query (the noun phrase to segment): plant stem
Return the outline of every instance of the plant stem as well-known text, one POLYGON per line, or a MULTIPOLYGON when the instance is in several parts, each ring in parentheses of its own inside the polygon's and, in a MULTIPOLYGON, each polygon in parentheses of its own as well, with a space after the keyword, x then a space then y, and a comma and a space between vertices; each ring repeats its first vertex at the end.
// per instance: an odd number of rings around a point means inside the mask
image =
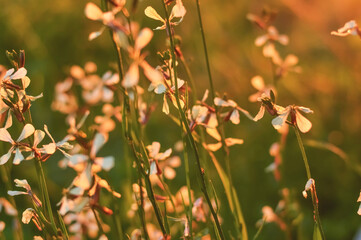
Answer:
MULTIPOLYGON (((314 215, 316 223, 320 231, 322 239, 326 239, 325 238, 324 232, 322 227, 320 218, 319 214, 318 205, 318 200, 316 192, 316 188, 315 188, 311 190, 311 194, 314 211, 314 215)), ((304 147, 303 142, 298 129, 297 126, 293 126, 297 139, 299 147, 301 151, 303 160, 305 165, 307 176, 308 180, 312 178, 308 161, 304 147)))
MULTIPOLYGON (((52 210, 50 199, 47 187, 46 180, 44 172, 42 165, 42 160, 37 157, 36 156, 35 163, 35 167, 37 172, 39 184, 41 189, 41 193, 43 197, 43 201, 45 202, 46 210, 49 217, 50 218, 51 226, 55 234, 57 234, 57 227, 52 210)), ((30 108, 27 112, 28 117, 28 121, 31 125, 32 123, 32 118, 30 110, 30 108)), ((34 140, 33 136, 32 138, 28 138, 28 143, 29 141, 30 146, 33 146, 34 140)), ((22 122, 25 127, 26 124, 25 117, 23 117, 24 121, 22 122)))
MULTIPOLYGON (((188 146, 186 140, 186 136, 182 136, 184 149, 183 151, 184 155, 185 168, 186 180, 187 187, 189 200, 189 206, 188 217, 189 225, 190 239, 193 239, 192 228, 192 218, 193 220, 192 211, 193 205, 191 191, 190 169, 189 167, 188 148, 188 146)), ((182 133, 183 135, 183 130, 182 133)))
MULTIPOLYGON (((204 174, 204 170, 202 169, 199 155, 198 150, 191 131, 185 114, 182 109, 179 98, 179 93, 177 77, 176 60, 174 41, 173 36, 171 30, 171 26, 168 11, 165 2, 161 0, 164 10, 166 17, 166 23, 167 27, 166 27, 170 41, 171 49, 172 63, 172 67, 174 72, 174 76, 170 76, 174 78, 175 86, 175 93, 177 105, 181 118, 181 125, 183 124, 186 129, 188 139, 193 149, 195 156, 197 164, 199 175, 201 179, 201 189, 205 197, 216 225, 216 228, 222 240, 225 239, 217 214, 214 209, 210 198, 207 190, 205 178, 204 174)), ((169 74, 172 74, 171 70, 169 74)))
POLYGON ((95 219, 97 223, 97 224, 100 234, 101 235, 105 234, 99 218, 94 208, 91 208, 92 211, 94 215, 95 219))
POLYGON ((55 221, 53 214, 51 205, 48 191, 46 181, 44 172, 41 161, 37 159, 36 162, 36 168, 39 175, 40 173, 40 178, 42 183, 39 185, 41 185, 43 189, 42 190, 44 194, 45 198, 45 203, 52 227, 55 233, 57 233, 57 229, 55 221))
MULTIPOLYGON (((223 124, 221 124, 218 106, 214 104, 214 100, 216 96, 215 93, 211 71, 208 54, 207 46, 202 19, 200 7, 200 1, 196 0, 197 12, 200 29, 201 34, 205 59, 207 70, 213 107, 214 107, 217 118, 217 122, 219 123, 218 129, 220 133, 221 137, 222 148, 224 153, 226 165, 227 174, 229 178, 229 192, 233 193, 233 183, 231 169, 229 150, 226 144, 225 139, 225 133, 223 124)), ((235 221, 237 236, 239 237, 241 236, 240 229, 240 219, 242 223, 243 239, 248 239, 247 229, 245 225, 245 222, 242 216, 237 216, 237 211, 231 208, 233 217, 235 221)), ((231 200, 234 206, 236 206, 236 202, 234 194, 231 194, 231 200)))

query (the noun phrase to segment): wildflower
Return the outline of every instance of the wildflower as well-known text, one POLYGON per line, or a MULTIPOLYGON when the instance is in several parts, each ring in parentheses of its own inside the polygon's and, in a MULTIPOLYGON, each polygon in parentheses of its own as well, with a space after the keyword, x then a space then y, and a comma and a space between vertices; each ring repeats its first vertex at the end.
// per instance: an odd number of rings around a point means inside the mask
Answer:
MULTIPOLYGON (((212 144, 208 144, 206 145, 207 149, 214 152, 218 150, 222 147, 221 137, 216 128, 207 128, 206 131, 209 135, 216 139, 219 142, 212 144)), ((244 140, 243 139, 231 138, 225 138, 225 143, 227 146, 228 147, 232 146, 236 144, 243 144, 244 142, 244 140)))
MULTIPOLYGON (((107 26, 116 31, 121 31, 126 32, 125 28, 118 22, 115 19, 115 15, 119 12, 120 12, 123 6, 124 5, 120 5, 110 11, 104 12, 96 5, 93 3, 87 3, 87 4, 84 11, 87 18, 91 20, 98 21, 103 23, 103 25, 107 26)), ((92 32, 89 36, 89 40, 92 40, 96 38, 102 34, 105 29, 103 26, 101 29, 95 32, 92 32)))
POLYGON ((122 82, 122 86, 126 88, 130 88, 136 86, 139 81, 139 66, 142 67, 145 75, 151 82, 157 82, 162 81, 163 77, 160 72, 152 67, 144 60, 145 56, 144 54, 141 54, 141 50, 148 44, 153 36, 153 32, 148 28, 143 28, 140 32, 135 40, 134 48, 129 48, 128 50, 133 61, 124 77, 124 79, 122 82))
POLYGON ((67 114, 75 113, 78 109, 78 104, 75 96, 73 93, 69 92, 73 85, 73 80, 72 78, 68 78, 61 82, 57 83, 55 87, 55 95, 54 99, 52 103, 52 109, 67 114))
POLYGON ((232 109, 227 113, 226 114, 224 120, 226 121, 230 120, 233 124, 239 124, 240 122, 239 115, 239 111, 243 113, 246 117, 252 120, 253 120, 253 118, 249 113, 249 112, 242 108, 237 105, 237 103, 232 100, 225 100, 218 97, 217 96, 214 100, 214 104, 218 106, 225 107, 229 107, 232 109))
POLYGON ((278 56, 271 57, 274 64, 276 64, 277 67, 275 71, 276 76, 279 77, 285 76, 287 73, 292 71, 293 72, 300 73, 301 71, 301 67, 297 66, 298 60, 297 56, 293 55, 294 54, 290 54, 284 59, 286 60, 283 60, 278 56))
POLYGON ((25 189, 26 190, 25 192, 21 191, 8 191, 8 193, 10 196, 23 195, 29 195, 32 199, 33 203, 40 207, 42 206, 42 204, 38 197, 33 193, 31 188, 26 179, 23 180, 15 179, 14 181, 16 185, 14 186, 19 187, 21 187, 25 189))
POLYGON ((266 29, 270 22, 274 20, 277 14, 277 12, 273 10, 268 8, 264 8, 262 11, 262 15, 260 16, 250 13, 246 15, 246 18, 250 21, 254 23, 259 27, 264 30, 266 29))
POLYGON ((277 42, 281 43, 283 45, 287 45, 289 41, 288 37, 285 35, 280 35, 277 30, 274 26, 269 26, 267 29, 267 33, 264 35, 257 37, 255 41, 255 45, 259 47, 264 45, 263 50, 263 56, 272 58, 275 54, 278 54, 277 49, 276 51, 274 43, 277 42))
POLYGON ((361 31, 358 26, 354 19, 350 21, 345 23, 345 24, 341 29, 340 27, 337 31, 333 31, 332 30, 331 35, 342 36, 355 35, 353 36, 359 35, 357 36, 361 37, 361 31))
POLYGON ((150 163, 150 170, 149 174, 155 174, 160 175, 162 174, 162 170, 160 168, 158 161, 161 161, 166 159, 171 156, 172 150, 171 148, 167 149, 164 153, 160 153, 160 143, 158 142, 153 142, 152 145, 149 145, 146 147, 149 153, 150 163))
POLYGON ((28 224, 35 215, 36 214, 34 210, 35 209, 30 208, 26 209, 23 213, 22 217, 22 221, 24 224, 28 224))
POLYGON ((93 105, 99 102, 99 101, 106 102, 112 102, 114 97, 115 86, 119 81, 119 75, 116 73, 113 74, 109 71, 102 76, 102 78, 99 78, 95 75, 89 76, 94 80, 94 84, 93 86, 89 85, 89 87, 85 87, 85 84, 88 84, 89 77, 82 79, 83 86, 83 90, 82 95, 85 101, 90 104, 93 105))
POLYGON ((314 179, 310 178, 307 182, 305 186, 305 188, 303 192, 302 193, 305 198, 307 198, 307 191, 312 191, 310 192, 314 191, 315 186, 315 182, 314 179))
POLYGON ((279 109, 278 112, 279 116, 277 117, 272 120, 272 125, 273 125, 275 129, 279 129, 283 126, 286 121, 288 117, 288 115, 291 115, 291 124, 298 127, 298 128, 302 133, 306 133, 307 132, 311 129, 312 125, 312 123, 299 112, 301 111, 305 113, 312 113, 314 112, 310 109, 305 107, 299 106, 289 105, 289 106, 283 109, 279 109))
POLYGON ((76 154, 70 157, 68 165, 74 168, 78 171, 79 175, 74 179, 73 183, 74 185, 84 189, 89 189, 91 186, 94 173, 98 172, 103 169, 108 172, 114 165, 114 156, 100 157, 96 156, 101 147, 107 142, 107 136, 106 136, 98 132, 95 136, 91 146, 89 155, 81 154, 76 154))
POLYGON ((29 82, 28 78, 26 79, 25 79, 27 72, 27 70, 23 67, 21 68, 20 68, 16 71, 15 72, 14 68, 9 69, 5 74, 2 79, 0 79, 2 85, 11 85, 11 80, 15 80, 20 79, 23 81, 23 87, 25 88, 27 87, 29 82), (25 80, 22 80, 23 79, 25 80))
MULTIPOLYGON (((74 239, 82 239, 86 235, 93 239, 97 237, 99 232, 97 221, 92 210, 91 209, 87 209, 78 213, 71 213, 67 214, 64 218, 64 223, 68 225, 68 228, 69 232, 73 234, 74 239)), ((108 232, 110 231, 110 227, 106 224, 101 221, 100 222, 101 226, 104 232, 108 232)))
POLYGON ((120 122, 122 117, 121 116, 121 108, 120 106, 114 107, 110 104, 104 104, 102 108, 102 112, 104 113, 104 116, 97 116, 94 118, 94 122, 98 125, 94 127, 98 132, 102 133, 107 134, 115 129, 116 125, 116 124, 112 118, 113 116, 120 122))
POLYGON ((262 93, 261 97, 258 98, 257 101, 262 103, 261 104, 259 111, 253 119, 255 121, 262 119, 266 110, 271 116, 275 116, 279 114, 277 113, 284 110, 284 108, 280 106, 275 104, 275 96, 273 91, 271 89, 269 93, 270 95, 270 96, 265 93, 262 93))
POLYGON ((193 203, 192 211, 192 215, 193 215, 196 221, 206 222, 206 214, 203 203, 203 199, 204 198, 200 197, 193 203))
POLYGON ((268 206, 264 206, 262 209, 263 216, 263 220, 268 223, 273 222, 274 222, 283 230, 287 229, 286 228, 286 225, 284 221, 274 212, 272 208, 268 206))
POLYGON ((25 148, 27 145, 22 143, 21 141, 27 138, 33 134, 35 130, 35 128, 30 124, 26 124, 23 129, 20 135, 16 141, 13 140, 7 129, 3 128, 0 129, 0 141, 8 142, 12 145, 8 152, 2 156, 1 155, 0 161, 0 165, 2 165, 6 163, 10 158, 13 152, 15 151, 15 155, 14 158, 13 163, 17 165, 22 161, 25 159, 21 152, 25 150, 25 148))
POLYGON ((256 76, 251 79, 251 83, 252 85, 258 92, 253 94, 248 98, 250 102, 257 102, 258 100, 258 98, 262 97, 262 94, 264 94, 268 97, 271 98, 271 93, 269 92, 273 91, 273 93, 277 93, 272 85, 265 85, 263 78, 260 76, 256 76))
MULTIPOLYGON (((183 18, 186 13, 186 9, 185 9, 181 0, 176 0, 176 3, 172 9, 172 11, 169 17, 169 21, 171 25, 171 26, 175 26, 182 22, 183 18), (175 19, 173 18, 180 18, 180 20, 171 22, 171 20, 175 19)), ((166 19, 164 19, 159 15, 155 9, 150 6, 148 6, 145 10, 145 14, 146 16, 155 20, 157 20, 163 23, 164 24, 154 29, 155 30, 161 30, 166 29, 166 19)))
POLYGON ((18 212, 17 211, 11 204, 8 200, 4 198, 0 198, 0 213, 4 207, 4 209, 7 215, 12 216, 17 216, 18 212))
POLYGON ((275 42, 277 41, 283 45, 287 45, 289 41, 288 37, 285 35, 281 35, 279 34, 277 29, 273 26, 269 26, 267 29, 267 34, 257 37, 255 41, 255 45, 257 46, 261 46, 267 44, 265 43, 275 42))

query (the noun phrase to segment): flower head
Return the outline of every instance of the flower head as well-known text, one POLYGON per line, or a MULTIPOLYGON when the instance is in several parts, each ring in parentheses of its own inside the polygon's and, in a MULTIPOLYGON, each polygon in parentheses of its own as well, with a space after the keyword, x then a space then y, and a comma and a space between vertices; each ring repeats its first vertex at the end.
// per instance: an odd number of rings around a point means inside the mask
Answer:
POLYGON ((341 28, 340 27, 337 31, 333 31, 332 30, 331 35, 340 36, 345 36, 352 35, 361 37, 361 31, 358 26, 354 19, 348 22, 341 28))
MULTIPOLYGON (((176 0, 176 3, 172 9, 171 15, 169 17, 170 24, 175 26, 182 22, 183 18, 186 13, 186 9, 185 9, 181 0, 176 0), (170 21, 174 19, 175 18, 180 18, 180 20, 176 21, 170 21)), ((155 30, 161 30, 166 29, 166 19, 164 19, 159 15, 155 9, 150 6, 148 6, 145 10, 145 14, 146 16, 155 20, 157 20, 163 23, 164 24, 154 29, 155 30)))
POLYGON ((305 133, 309 131, 312 127, 312 123, 306 118, 301 114, 301 112, 308 113, 312 113, 314 112, 310 109, 305 107, 299 106, 289 105, 288 107, 284 108, 280 108, 278 111, 278 116, 272 120, 272 125, 273 125, 275 129, 279 129, 284 125, 287 120, 288 116, 291 115, 291 119, 290 123, 295 126, 297 126, 299 130, 303 133, 305 133))

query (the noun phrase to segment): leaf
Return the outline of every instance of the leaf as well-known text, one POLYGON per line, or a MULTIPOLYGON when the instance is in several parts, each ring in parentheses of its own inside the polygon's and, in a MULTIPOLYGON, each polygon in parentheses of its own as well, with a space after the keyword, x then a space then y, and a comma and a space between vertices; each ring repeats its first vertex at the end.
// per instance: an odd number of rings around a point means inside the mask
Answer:
POLYGON ((274 90, 270 90, 270 96, 273 103, 277 102, 276 101, 275 95, 273 91, 274 90))
POLYGON ((346 153, 343 150, 332 144, 327 142, 323 142, 309 139, 311 140, 305 140, 305 145, 316 148, 323 149, 327 150, 337 155, 342 159, 347 162, 348 161, 348 157, 346 153))
POLYGON ((209 156, 210 155, 212 160, 221 179, 223 185, 225 189, 225 192, 227 196, 227 198, 231 211, 235 213, 242 228, 242 239, 244 240, 248 240, 248 235, 245 221, 243 215, 235 189, 232 186, 232 194, 230 191, 230 182, 228 177, 215 157, 213 153, 209 152, 209 156), (234 206, 232 201, 232 197, 233 197, 235 202, 235 206, 234 206))
POLYGON ((320 230, 317 223, 315 223, 314 228, 313 236, 313 240, 323 240, 320 230))

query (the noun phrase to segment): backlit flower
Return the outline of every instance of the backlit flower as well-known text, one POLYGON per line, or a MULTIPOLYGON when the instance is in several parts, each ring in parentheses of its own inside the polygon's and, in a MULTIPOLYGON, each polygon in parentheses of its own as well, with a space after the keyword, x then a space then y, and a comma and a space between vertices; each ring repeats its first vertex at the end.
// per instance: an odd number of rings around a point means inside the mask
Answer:
POLYGON ((129 51, 131 59, 133 60, 122 82, 122 86, 126 88, 131 88, 137 85, 139 81, 139 66, 143 69, 145 76, 152 82, 157 82, 162 81, 163 77, 161 73, 152 67, 144 60, 145 56, 144 54, 141 54, 141 50, 148 44, 153 36, 153 31, 148 28, 143 28, 140 32, 135 40, 134 48, 129 47, 128 51, 129 51))
MULTIPOLYGON (((186 13, 186 9, 185 9, 181 0, 176 0, 176 3, 172 9, 172 11, 169 17, 170 24, 173 25, 178 25, 181 21, 182 23, 183 18, 186 13), (180 18, 180 20, 176 21, 171 21, 175 18, 180 18)), ((155 20, 157 20, 163 23, 164 24, 154 29, 155 30, 161 30, 166 29, 166 19, 164 19, 159 15, 155 9, 150 6, 148 6, 145 10, 145 14, 146 16, 155 20)))
POLYGON ((233 124, 239 124, 240 122, 240 120, 239 111, 245 115, 248 118, 252 120, 253 120, 253 118, 249 113, 248 111, 238 106, 236 102, 232 100, 225 100, 218 97, 217 96, 214 100, 214 104, 218 106, 231 108, 231 110, 225 114, 224 119, 226 121, 230 120, 233 124))
POLYGON ((331 35, 342 36, 354 35, 355 36, 357 35, 361 37, 361 32, 355 20, 352 20, 348 22, 341 28, 340 27, 337 31, 333 31, 332 30, 331 35))
POLYGON ((20 141, 22 141, 30 136, 34 133, 35 129, 32 124, 26 124, 17 140, 13 140, 10 134, 7 130, 8 129, 2 128, 0 130, 0 141, 8 142, 12 145, 6 154, 2 155, 0 159, 0 165, 2 165, 6 163, 10 158, 13 152, 15 152, 13 163, 17 165, 18 164, 25 159, 22 153, 22 151, 26 150, 27 147, 28 149, 28 144, 24 144, 20 141))
POLYGON ((285 108, 278 111, 278 117, 274 118, 272 121, 272 125, 273 125, 275 129, 280 129, 285 123, 289 115, 291 115, 291 119, 290 123, 295 126, 297 126, 299 130, 303 133, 305 133, 309 131, 312 127, 312 123, 300 113, 301 111, 305 113, 312 113, 314 112, 310 109, 305 107, 299 106, 289 105, 289 106, 285 108))

